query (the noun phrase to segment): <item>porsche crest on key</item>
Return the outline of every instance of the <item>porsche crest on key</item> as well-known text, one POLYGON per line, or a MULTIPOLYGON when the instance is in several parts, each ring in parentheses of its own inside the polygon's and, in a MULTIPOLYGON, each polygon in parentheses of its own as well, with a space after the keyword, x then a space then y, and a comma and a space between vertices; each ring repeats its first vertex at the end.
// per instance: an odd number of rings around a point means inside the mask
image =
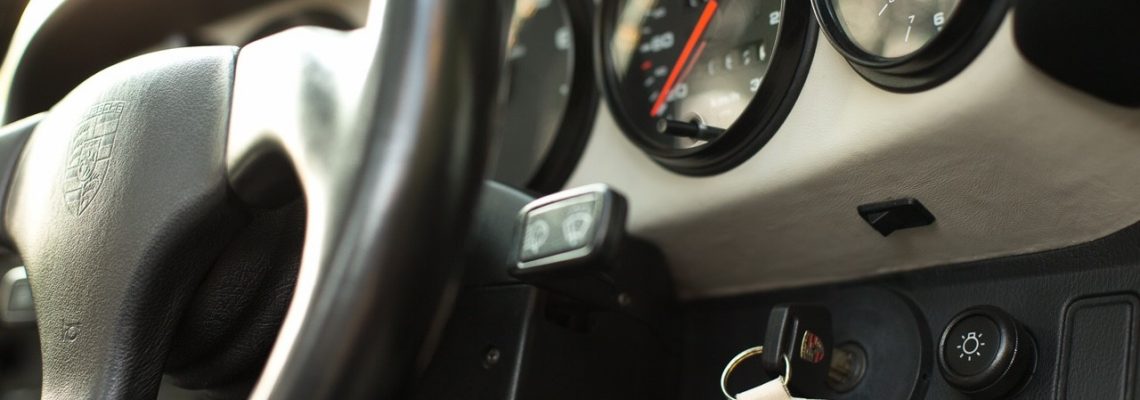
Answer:
POLYGON ((791 372, 787 377, 787 386, 795 396, 820 397, 830 394, 826 384, 832 350, 832 332, 830 312, 824 307, 816 305, 799 304, 777 306, 771 311, 767 327, 764 346, 767 350, 761 358, 764 369, 769 373, 775 375, 785 371, 785 359, 791 372))

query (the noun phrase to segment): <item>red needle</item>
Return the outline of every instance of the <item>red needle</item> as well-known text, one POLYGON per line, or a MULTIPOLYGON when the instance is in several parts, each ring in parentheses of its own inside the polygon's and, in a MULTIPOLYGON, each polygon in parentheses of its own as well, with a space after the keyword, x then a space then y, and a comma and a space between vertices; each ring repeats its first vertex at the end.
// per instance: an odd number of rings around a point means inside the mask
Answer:
POLYGON ((651 116, 657 116, 660 112, 681 71, 682 71, 695 45, 706 28, 714 13, 718 5, 717 0, 709 0, 704 9, 693 31, 689 37, 678 59, 650 111, 651 116))

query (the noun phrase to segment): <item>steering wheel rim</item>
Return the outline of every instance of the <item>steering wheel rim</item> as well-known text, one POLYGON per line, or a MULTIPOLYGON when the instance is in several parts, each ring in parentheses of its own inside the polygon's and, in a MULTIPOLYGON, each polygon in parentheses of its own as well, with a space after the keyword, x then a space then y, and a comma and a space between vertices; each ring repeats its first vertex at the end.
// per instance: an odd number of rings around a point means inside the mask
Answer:
MULTIPOLYGON (((367 27, 347 33, 315 28, 296 29, 262 39, 239 50, 169 50, 166 59, 188 58, 154 70, 167 74, 211 66, 220 86, 232 88, 223 96, 202 98, 225 101, 228 106, 205 122, 228 121, 228 129, 201 136, 222 139, 223 159, 186 156, 193 163, 223 174, 224 185, 206 185, 199 197, 213 199, 187 208, 217 207, 229 197, 253 206, 271 205, 291 181, 280 170, 283 160, 296 171, 308 208, 304 248, 295 293, 268 361, 253 392, 253 398, 395 397, 407 390, 415 367, 424 363, 455 288, 466 229, 480 183, 499 98, 505 28, 501 6, 460 0, 373 1, 367 27)), ((29 229, 30 221, 46 220, 50 227, 67 208, 76 222, 75 201, 50 205, 62 189, 38 182, 58 182, 67 170, 34 159, 75 157, 75 150, 50 150, 48 135, 72 138, 76 120, 87 121, 95 110, 81 116, 75 113, 96 103, 102 119, 128 119, 99 92, 123 79, 144 87, 153 83, 131 70, 154 59, 128 61, 99 74, 46 115, 6 127, 0 135, 0 166, 11 165, 0 173, 12 185, 5 185, 5 236, 15 248, 53 255, 70 250, 36 248, 53 229, 29 229)), ((62 266, 36 266, 32 255, 27 266, 38 308, 49 310, 39 323, 45 354, 44 398, 153 398, 169 340, 139 340, 142 350, 123 344, 93 351, 59 343, 59 322, 67 338, 70 324, 55 321, 54 304, 74 304, 74 300, 52 303, 74 294, 38 280, 72 279, 54 271, 62 266), (77 361, 112 361, 108 371, 67 371, 77 361), (137 367, 151 370, 141 375, 118 370, 137 367)), ((143 310, 99 306, 82 320, 93 334, 145 335, 146 328, 118 328, 121 321, 177 322, 179 303, 143 310)), ((118 270, 97 258, 90 276, 79 280, 115 290, 124 299, 159 274, 143 262, 126 270, 130 285, 103 284, 118 270)), ((147 124, 123 123, 124 129, 164 129, 161 120, 177 113, 177 106, 147 124)), ((152 166, 118 149, 116 164, 152 166)), ((145 191, 128 183, 111 183, 112 189, 145 191)), ((179 244, 163 245, 147 251, 172 252, 179 244)), ((102 227, 113 236, 118 216, 102 227)), ((201 83, 175 79, 170 88, 201 83)), ((156 207, 175 221, 181 215, 156 207)), ((136 134, 144 139, 158 136, 150 131, 136 134)), ((64 255, 62 265, 78 258, 64 255)))

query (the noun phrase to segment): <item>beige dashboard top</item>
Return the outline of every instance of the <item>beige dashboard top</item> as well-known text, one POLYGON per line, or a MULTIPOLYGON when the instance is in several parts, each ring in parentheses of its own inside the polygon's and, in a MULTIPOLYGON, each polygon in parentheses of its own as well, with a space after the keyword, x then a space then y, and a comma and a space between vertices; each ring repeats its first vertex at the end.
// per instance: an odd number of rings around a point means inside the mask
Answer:
POLYGON ((1026 63, 1015 48, 1009 18, 982 54, 963 73, 937 88, 916 94, 898 94, 880 90, 860 78, 821 34, 808 79, 791 114, 774 138, 748 162, 723 174, 702 178, 684 177, 660 168, 623 136, 603 106, 584 157, 569 185, 606 182, 630 197, 630 231, 653 240, 665 250, 681 294, 687 298, 724 295, 852 279, 886 273, 1063 247, 1100 238, 1140 220, 1140 110, 1113 106, 1058 83, 1026 63), (918 197, 938 219, 934 225, 881 236, 864 222, 856 212, 857 205, 902 197, 918 197))

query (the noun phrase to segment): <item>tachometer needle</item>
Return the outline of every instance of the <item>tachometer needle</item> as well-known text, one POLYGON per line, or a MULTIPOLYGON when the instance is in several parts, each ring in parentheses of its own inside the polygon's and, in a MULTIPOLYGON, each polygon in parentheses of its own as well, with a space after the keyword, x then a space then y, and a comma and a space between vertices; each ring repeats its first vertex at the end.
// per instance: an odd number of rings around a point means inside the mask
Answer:
POLYGON ((695 45, 699 40, 715 12, 718 5, 717 0, 709 0, 704 9, 697 23, 687 41, 678 59, 672 69, 662 89, 650 110, 650 116, 658 116, 674 85, 680 73, 684 68, 691 53, 695 45))

